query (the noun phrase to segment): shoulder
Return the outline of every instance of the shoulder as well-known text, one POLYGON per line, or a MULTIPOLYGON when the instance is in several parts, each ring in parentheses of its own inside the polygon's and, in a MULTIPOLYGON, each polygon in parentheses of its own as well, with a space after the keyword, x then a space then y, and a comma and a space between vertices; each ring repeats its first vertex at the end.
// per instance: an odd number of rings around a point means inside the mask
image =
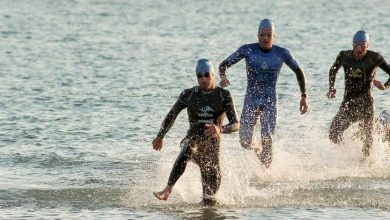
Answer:
POLYGON ((192 94, 197 92, 199 91, 199 87, 197 86, 193 86, 195 87, 185 89, 181 92, 180 97, 180 99, 188 99, 192 94))
POLYGON ((227 98, 231 97, 231 95, 230 91, 224 88, 218 86, 216 87, 217 93, 218 93, 222 96, 220 97, 227 98))
POLYGON ((374 51, 368 50, 367 49, 367 53, 370 58, 377 58, 381 59, 384 57, 379 53, 374 51))
POLYGON ((353 50, 343 50, 341 51, 340 51, 338 55, 341 56, 346 57, 353 56, 353 50))
POLYGON ((282 51, 283 52, 289 52, 289 49, 285 48, 286 47, 282 47, 278 45, 273 44, 275 45, 272 45, 273 50, 278 52, 282 51))
POLYGON ((252 43, 248 44, 245 44, 239 47, 239 50, 242 51, 248 51, 253 50, 253 49, 256 45, 256 43, 252 43))
POLYGON ((341 50, 337 55, 337 56, 336 60, 340 60, 339 61, 344 59, 354 57, 353 52, 352 50, 341 50))
POLYGON ((290 50, 284 47, 282 47, 278 45, 273 45, 273 51, 276 53, 283 55, 291 56, 291 54, 290 50))
POLYGON ((385 59, 380 53, 369 50, 367 52, 368 59, 374 64, 378 66, 382 64, 384 62, 386 62, 385 59))
POLYGON ((274 45, 276 44, 272 45, 273 49, 279 51, 289 51, 287 48, 279 46, 280 45, 274 45))

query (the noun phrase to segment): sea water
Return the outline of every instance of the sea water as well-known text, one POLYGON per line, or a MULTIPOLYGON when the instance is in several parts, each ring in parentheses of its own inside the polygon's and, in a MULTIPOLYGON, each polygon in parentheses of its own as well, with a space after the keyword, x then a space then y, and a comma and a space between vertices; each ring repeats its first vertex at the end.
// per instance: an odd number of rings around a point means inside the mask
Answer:
MULTIPOLYGON (((0 219, 9 219, 257 219, 261 218, 280 219, 357 219, 390 218, 390 147, 376 133, 372 154, 367 161, 361 162, 362 141, 355 135, 358 130, 356 124, 346 131, 344 143, 337 146, 328 140, 329 125, 341 102, 343 91, 343 69, 339 71, 336 81, 337 97, 331 101, 325 97, 329 87, 328 72, 339 51, 352 49, 352 36, 357 30, 364 29, 371 35, 369 49, 380 52, 388 60, 390 56, 390 3, 382 0, 270 1, 257 0, 239 1, 228 0, 224 1, 78 0, 63 1, 43 0, 1 0, 0 5, 0 74, 1 78, 0 89, 0 219), (182 91, 197 84, 194 70, 197 59, 204 57, 210 59, 216 69, 221 62, 243 44, 257 42, 257 27, 261 18, 273 18, 276 28, 275 44, 289 49, 306 72, 309 112, 301 116, 299 110, 300 93, 295 74, 285 65, 279 75, 278 92, 278 124, 274 142, 274 160, 270 169, 263 168, 253 152, 240 148, 237 133, 222 136, 221 150, 222 182, 217 197, 219 204, 212 208, 200 206, 202 195, 199 168, 191 163, 176 185, 168 201, 160 201, 153 197, 152 192, 161 190, 165 185, 188 125, 186 111, 182 112, 165 138, 162 152, 153 151, 151 142, 157 133, 163 119, 182 91)), ((246 86, 245 62, 241 61, 226 71, 231 84, 228 88, 234 97, 239 115, 242 110, 246 86)), ((377 117, 381 111, 390 109, 389 92, 373 88, 377 117)), ((389 76, 378 68, 376 79, 385 82, 389 76)), ((259 139, 259 130, 257 126, 255 139, 259 139)))

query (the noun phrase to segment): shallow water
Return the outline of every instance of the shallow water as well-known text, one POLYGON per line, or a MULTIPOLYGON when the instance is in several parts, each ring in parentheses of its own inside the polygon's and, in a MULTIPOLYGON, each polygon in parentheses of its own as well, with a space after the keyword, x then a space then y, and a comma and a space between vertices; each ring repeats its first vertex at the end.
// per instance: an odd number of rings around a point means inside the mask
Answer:
MULTIPOLYGON (((339 72, 336 85, 338 96, 333 101, 325 98, 328 86, 328 70, 340 50, 350 49, 353 32, 365 28, 371 35, 370 49, 380 52, 389 59, 390 23, 387 13, 390 9, 390 4, 385 1, 254 1, 192 2, 177 0, 159 2, 151 1, 105 1, 101 0, 73 1, 15 1, 5 0, 0 2, 1 31, 0 90, 2 97, 0 101, 0 217, 6 219, 116 219, 225 219, 292 218, 319 219, 346 219, 387 218, 390 210, 390 148, 376 134, 372 158, 361 163, 361 141, 354 136, 358 127, 352 126, 345 134, 345 142, 339 146, 331 144, 327 137, 329 124, 341 101, 343 90, 343 71, 339 72), (217 196, 219 203, 215 208, 201 207, 201 187, 199 169, 192 163, 178 182, 168 202, 156 201, 151 192, 164 188, 172 165, 179 151, 179 144, 188 125, 184 110, 164 140, 165 145, 161 152, 153 151, 151 145, 164 117, 182 90, 197 84, 193 74, 197 58, 208 57, 216 66, 242 44, 256 42, 257 26, 260 18, 273 18, 277 29, 276 44, 289 48, 306 72, 310 111, 304 115, 298 114, 299 90, 294 73, 284 65, 279 77, 279 115, 274 147, 274 161, 270 170, 264 170, 252 152, 245 151, 239 146, 238 134, 223 135, 221 156, 222 170, 222 186, 217 196)), ((227 74, 232 84, 229 89, 234 96, 240 114, 246 89, 245 65, 242 61, 228 70, 227 74)), ((388 91, 373 89, 377 116, 382 110, 390 108, 388 91)), ((387 74, 378 68, 376 77, 383 82, 387 79, 387 74)))

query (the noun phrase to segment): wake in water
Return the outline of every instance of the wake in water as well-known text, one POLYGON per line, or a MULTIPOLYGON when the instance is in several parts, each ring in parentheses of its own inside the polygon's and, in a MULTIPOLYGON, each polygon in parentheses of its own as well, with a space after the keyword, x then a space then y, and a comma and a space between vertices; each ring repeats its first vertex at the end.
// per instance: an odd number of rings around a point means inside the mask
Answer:
MULTIPOLYGON (((254 151, 241 148, 236 137, 224 137, 221 148, 222 181, 220 190, 217 195, 218 206, 235 207, 366 207, 390 210, 390 187, 387 183, 390 179, 390 147, 376 134, 371 156, 363 161, 362 156, 362 141, 356 136, 357 126, 353 126, 344 133, 345 141, 339 145, 334 144, 329 141, 326 134, 312 129, 303 137, 299 137, 301 141, 292 140, 292 138, 280 136, 276 138, 273 149, 274 155, 274 160, 269 170, 261 165, 254 151)), ((200 173, 196 165, 191 163, 187 166, 187 170, 176 184, 168 201, 159 201, 151 193, 165 186, 171 167, 179 150, 170 146, 171 151, 166 151, 155 164, 151 165, 145 172, 146 176, 141 178, 138 185, 131 186, 132 192, 127 194, 124 202, 129 206, 146 206, 157 207, 189 205, 197 205, 201 202, 202 192, 200 173)))

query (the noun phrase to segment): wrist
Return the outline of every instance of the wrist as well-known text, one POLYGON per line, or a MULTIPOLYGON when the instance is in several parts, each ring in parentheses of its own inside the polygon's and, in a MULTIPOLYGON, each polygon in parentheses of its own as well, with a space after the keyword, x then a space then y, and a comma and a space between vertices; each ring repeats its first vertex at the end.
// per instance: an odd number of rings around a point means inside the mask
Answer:
POLYGON ((223 126, 218 126, 219 130, 219 133, 223 133, 224 129, 223 130, 223 126))
POLYGON ((301 96, 302 100, 303 98, 306 99, 307 98, 307 94, 306 93, 302 93, 301 96))

